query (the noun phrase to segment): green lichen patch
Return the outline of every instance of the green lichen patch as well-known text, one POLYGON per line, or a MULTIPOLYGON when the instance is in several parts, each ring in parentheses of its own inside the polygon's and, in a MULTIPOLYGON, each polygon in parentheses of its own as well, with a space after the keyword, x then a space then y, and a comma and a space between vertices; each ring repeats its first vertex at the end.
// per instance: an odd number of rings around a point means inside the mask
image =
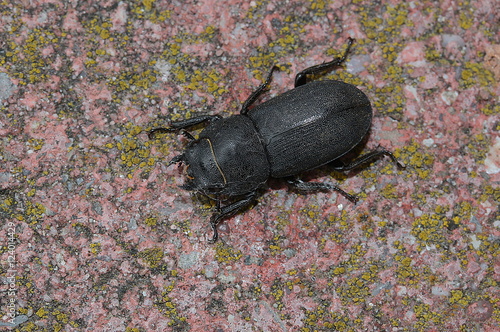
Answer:
POLYGON ((31 226, 33 226, 43 221, 45 216, 46 210, 45 206, 41 203, 28 200, 21 202, 17 202, 12 198, 8 198, 2 202, 4 203, 0 203, 0 209, 11 218, 12 218, 18 221, 24 222, 31 226))
POLYGON ((413 310, 415 314, 417 322, 413 324, 413 328, 417 331, 426 331, 431 327, 440 326, 445 321, 446 317, 444 314, 438 311, 432 310, 430 305, 422 303, 419 303, 413 306, 413 310))
MULTIPOLYGON (((481 110, 484 114, 490 116, 495 115, 499 115, 500 113, 500 104, 496 104, 490 105, 492 104, 486 104, 481 110)), ((497 128, 496 130, 498 131, 499 129, 497 128)))
POLYGON ((479 133, 472 136, 469 141, 466 145, 466 151, 468 155, 472 156, 475 160, 477 164, 484 164, 484 159, 485 161, 490 145, 491 147, 491 138, 483 133, 479 133))
POLYGON ((130 2, 130 12, 132 15, 131 19, 136 20, 146 20, 157 24, 162 23, 171 18, 172 12, 171 10, 162 10, 158 9, 156 4, 156 0, 144 0, 138 1, 130 2))
POLYGON ((172 296, 168 295, 174 290, 175 284, 173 281, 170 285, 166 286, 163 292, 162 291, 161 299, 155 303, 155 307, 166 317, 170 319, 168 325, 176 329, 183 330, 188 327, 187 318, 181 314, 177 308, 177 303, 176 305, 175 300, 172 296))
POLYGON ((361 328, 361 320, 352 320, 350 317, 337 312, 329 311, 327 302, 323 302, 314 309, 310 310, 305 310, 304 314, 305 316, 302 320, 304 326, 299 330, 302 332, 327 331, 332 331, 353 332, 361 328))
POLYGON ((43 50, 51 48, 57 48, 60 41, 58 36, 52 30, 48 29, 37 28, 30 31, 25 38, 23 35, 16 36, 24 39, 20 42, 15 42, 13 37, 19 32, 12 31, 12 35, 7 36, 6 48, 4 52, 0 52, 0 64, 14 77, 18 79, 20 85, 33 84, 46 81, 50 75, 52 68, 51 64, 55 61, 56 52, 48 52, 50 55, 44 55, 43 50))
MULTIPOLYGON (((151 149, 152 141, 146 141, 139 134, 143 132, 144 129, 131 123, 126 123, 123 127, 121 133, 120 131, 121 136, 117 137, 114 142, 107 143, 105 147, 109 149, 117 148, 119 152, 120 164, 124 170, 128 173, 127 176, 132 179, 134 173, 138 170, 140 170, 145 178, 153 168, 157 160, 157 157, 151 155, 151 149)), ((168 149, 167 151, 162 151, 168 154, 168 149)))
POLYGON ((380 9, 380 4, 361 5, 356 8, 356 11, 361 17, 360 21, 364 29, 368 39, 374 40, 379 44, 387 44, 399 37, 403 27, 413 27, 413 22, 408 19, 409 9, 409 3, 402 2, 395 5, 385 4, 380 9), (384 13, 384 16, 380 15, 374 16, 373 13, 384 13), (378 8, 372 8, 372 6, 376 7, 378 8))
POLYGON ((24 315, 28 314, 29 312, 33 312, 32 319, 24 324, 22 324, 22 328, 18 331, 40 331, 38 320, 42 324, 46 324, 50 321, 51 331, 62 331, 70 329, 81 329, 85 327, 85 323, 79 320, 71 320, 72 315, 68 311, 66 306, 61 304, 56 301, 45 303, 45 306, 33 307, 29 305, 25 307, 20 307, 18 310, 19 314, 24 315))
POLYGON ((409 10, 407 3, 400 3, 394 6, 386 4, 381 8, 371 8, 376 5, 361 5, 355 10, 361 17, 360 21, 367 37, 365 40, 358 40, 359 45, 364 45, 374 41, 378 45, 380 45, 384 61, 379 66, 371 65, 367 68, 370 73, 384 79, 384 85, 376 88, 374 91, 375 95, 372 99, 374 108, 382 115, 398 119, 402 118, 402 114, 405 106, 405 99, 402 87, 410 69, 395 62, 401 52, 403 45, 399 40, 402 28, 413 27, 412 21, 408 19, 409 10), (385 15, 373 15, 382 11, 385 15))
POLYGON ((460 82, 463 88, 469 88, 472 86, 477 85, 481 87, 492 87, 496 85, 496 81, 492 72, 485 68, 483 64, 480 63, 466 62, 463 66, 460 78, 461 78, 460 82))
MULTIPOLYGON (((125 92, 136 94, 143 95, 140 91, 148 91, 156 81, 159 74, 153 67, 155 61, 151 61, 147 67, 135 65, 130 68, 125 68, 116 74, 107 79, 106 84, 114 91, 113 98, 115 102, 121 102, 120 96, 125 92)), ((155 96, 149 96, 154 100, 155 96)))
POLYGON ((414 169, 417 175, 422 179, 426 179, 430 177, 432 170, 434 162, 435 157, 431 154, 424 151, 420 144, 414 140, 411 140, 410 144, 408 144, 404 147, 395 151, 394 152, 395 157, 403 162, 407 166, 406 171, 408 177, 412 173, 407 170, 414 169))
POLYGON ((156 268, 162 264, 164 256, 164 251, 160 248, 148 248, 138 253, 138 257, 142 259, 151 269, 156 268))
POLYGON ((283 302, 285 294, 283 281, 281 279, 277 278, 278 279, 275 279, 271 287, 270 294, 274 300, 275 302, 275 307, 279 310, 283 310, 284 308, 284 304, 283 302))
POLYGON ((221 242, 217 242, 215 250, 216 249, 215 259, 220 263, 229 263, 240 260, 243 256, 241 250, 238 250, 231 247, 221 242))
POLYGON ((416 218, 412 225, 412 229, 411 233, 415 236, 419 245, 419 250, 423 250, 426 246, 440 248, 447 248, 450 244, 449 230, 450 224, 449 219, 442 215, 438 214, 425 214, 420 217, 416 218))

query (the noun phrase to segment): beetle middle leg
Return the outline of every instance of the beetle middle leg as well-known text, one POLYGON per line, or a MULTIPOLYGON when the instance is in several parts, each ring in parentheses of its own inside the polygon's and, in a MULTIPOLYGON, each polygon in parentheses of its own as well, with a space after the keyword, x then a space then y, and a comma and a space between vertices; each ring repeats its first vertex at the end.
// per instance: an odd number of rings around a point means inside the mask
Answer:
MULTIPOLYGON (((211 243, 217 242, 218 236, 217 225, 224 219, 234 214, 240 210, 250 205, 255 199, 257 195, 257 192, 251 192, 245 196, 241 199, 232 203, 222 207, 218 206, 219 212, 213 215, 210 220, 210 225, 213 231, 213 235, 211 239, 207 240, 211 243)), ((217 203, 220 204, 220 202, 217 203)))
POLYGON ((336 170, 341 171, 345 171, 354 169, 366 163, 385 155, 386 156, 390 157, 393 162, 401 169, 406 168, 403 164, 399 162, 392 152, 389 151, 384 148, 380 148, 365 154, 350 162, 349 164, 338 166, 332 167, 336 170))
POLYGON ((290 178, 286 180, 291 187, 300 191, 308 192, 317 191, 329 191, 334 190, 338 192, 350 201, 357 204, 358 199, 357 197, 346 192, 337 186, 333 184, 328 183, 312 182, 305 182, 299 179, 295 178, 290 178))
POLYGON ((340 66, 346 59, 351 47, 355 40, 349 37, 347 41, 348 42, 347 47, 342 57, 338 57, 333 59, 332 61, 312 66, 305 69, 298 73, 295 78, 295 87, 303 85, 307 83, 307 75, 313 74, 317 74, 332 68, 340 66))
POLYGON ((272 79, 272 76, 274 71, 280 69, 276 66, 273 66, 270 71, 264 83, 259 86, 247 99, 243 104, 241 109, 240 114, 245 115, 248 111, 248 106, 249 108, 262 93, 263 93, 270 83, 272 79))

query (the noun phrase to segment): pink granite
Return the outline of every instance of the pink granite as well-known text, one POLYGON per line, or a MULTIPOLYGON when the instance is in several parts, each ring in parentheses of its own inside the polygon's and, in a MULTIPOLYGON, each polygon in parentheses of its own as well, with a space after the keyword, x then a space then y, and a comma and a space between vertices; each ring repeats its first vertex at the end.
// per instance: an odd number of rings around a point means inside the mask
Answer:
POLYGON ((272 1, 33 1, 4 1, 0 7, 0 183, 1 330, 20 331, 498 331, 500 322, 500 202, 499 11, 497 0, 425 2, 272 1), (386 158, 343 176, 325 167, 304 175, 307 180, 333 182, 361 198, 356 206, 336 193, 301 194, 288 191, 285 184, 274 180, 252 208, 220 224, 220 242, 209 245, 210 229, 208 223, 214 205, 179 188, 184 176, 183 167, 165 165, 186 143, 182 135, 168 134, 149 141, 146 131, 200 113, 233 115, 275 63, 281 66, 265 99, 292 88, 294 73, 340 54, 348 37, 357 38, 345 67, 325 76, 358 85, 369 96, 374 106, 374 121, 363 152, 381 145, 393 151, 407 167, 400 171, 386 158))

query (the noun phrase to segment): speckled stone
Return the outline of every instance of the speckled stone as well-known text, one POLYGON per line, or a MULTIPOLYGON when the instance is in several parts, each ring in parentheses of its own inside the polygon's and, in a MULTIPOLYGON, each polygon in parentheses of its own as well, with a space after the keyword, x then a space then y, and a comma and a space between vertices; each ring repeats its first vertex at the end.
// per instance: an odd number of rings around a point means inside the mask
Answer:
POLYGON ((0 303, 0 326, 15 331, 479 331, 498 331, 500 322, 500 221, 498 211, 500 198, 499 13, 497 0, 403 2, 391 1, 170 1, 22 1, 3 1, 0 8, 0 237, 2 292, 0 303), (211 233, 208 221, 215 205, 178 187, 184 182, 184 167, 166 165, 186 145, 183 135, 167 134, 148 140, 147 130, 198 114, 234 115, 275 63, 280 67, 264 100, 292 88, 295 72, 330 59, 343 51, 348 37, 357 38, 345 66, 324 76, 355 84, 369 96, 375 112, 372 127, 360 154, 380 145, 394 152, 407 169, 400 170, 387 158, 343 175, 325 167, 303 175, 305 180, 337 183, 345 190, 361 198, 356 206, 337 193, 302 194, 289 191, 284 183, 273 179, 254 207, 221 223, 219 243, 208 244, 211 233))

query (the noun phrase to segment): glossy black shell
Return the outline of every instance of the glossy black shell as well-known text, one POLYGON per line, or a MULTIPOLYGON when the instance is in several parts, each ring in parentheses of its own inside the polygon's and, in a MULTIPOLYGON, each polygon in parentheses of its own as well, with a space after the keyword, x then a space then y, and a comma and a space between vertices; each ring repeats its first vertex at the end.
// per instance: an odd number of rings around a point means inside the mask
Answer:
POLYGON ((262 140, 270 166, 270 176, 278 178, 291 176, 320 166, 330 162, 344 155, 357 145, 367 133, 370 127, 372 118, 372 108, 366 95, 360 90, 354 86, 340 81, 327 80, 325 81, 316 81, 297 87, 254 107, 246 114, 252 121, 262 140))

